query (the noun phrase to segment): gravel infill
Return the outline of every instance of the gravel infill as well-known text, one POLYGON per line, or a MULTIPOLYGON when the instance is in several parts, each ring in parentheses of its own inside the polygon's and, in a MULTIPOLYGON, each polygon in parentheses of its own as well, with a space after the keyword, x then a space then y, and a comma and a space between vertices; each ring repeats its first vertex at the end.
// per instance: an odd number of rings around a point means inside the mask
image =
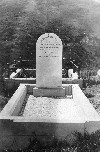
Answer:
POLYGON ((28 116, 33 118, 34 119, 39 118, 39 119, 41 118, 46 119, 50 118, 51 119, 65 119, 66 117, 66 115, 70 117, 70 113, 72 113, 71 117, 73 117, 73 118, 78 116, 77 111, 75 115, 73 112, 73 108, 70 107, 73 107, 73 99, 67 99, 67 101, 66 103, 66 98, 55 98, 41 97, 37 97, 37 98, 32 95, 30 95, 26 104, 25 109, 23 115, 24 116, 28 116), (68 107, 69 104, 69 109, 68 107))
MULTIPOLYGON (((19 114, 19 116, 29 116, 35 118, 43 118, 41 117, 45 118, 49 117, 50 118, 54 118, 59 116, 61 117, 65 117, 64 114, 64 113, 69 112, 65 110, 68 109, 66 104, 66 99, 64 98, 55 98, 39 97, 37 98, 32 95, 27 95, 23 104, 21 110, 19 114)), ((96 85, 91 86, 93 87, 87 87, 83 92, 88 95, 89 96, 87 96, 90 101, 90 102, 96 110, 100 116, 100 84, 96 85)))

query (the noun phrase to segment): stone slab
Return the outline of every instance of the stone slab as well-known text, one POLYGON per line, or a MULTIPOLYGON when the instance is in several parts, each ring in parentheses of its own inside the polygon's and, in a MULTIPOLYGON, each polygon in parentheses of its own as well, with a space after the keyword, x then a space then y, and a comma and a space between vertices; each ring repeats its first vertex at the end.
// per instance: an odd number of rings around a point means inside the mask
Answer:
POLYGON ((7 116, 16 115, 14 116, 18 115, 19 112, 23 103, 25 98, 27 94, 27 88, 24 84, 20 84, 20 85, 11 98, 3 109, 0 114, 0 116, 7 116))
POLYGON ((62 85, 62 42, 61 40, 56 34, 52 33, 46 33, 42 35, 38 38, 36 45, 36 87, 39 88, 39 87, 42 88, 44 87, 51 88, 61 87, 62 85))
POLYGON ((63 88, 35 88, 37 87, 33 88, 33 96, 38 97, 42 97, 40 96, 45 97, 53 97, 51 96, 60 97, 65 97, 65 88, 61 87, 63 88))

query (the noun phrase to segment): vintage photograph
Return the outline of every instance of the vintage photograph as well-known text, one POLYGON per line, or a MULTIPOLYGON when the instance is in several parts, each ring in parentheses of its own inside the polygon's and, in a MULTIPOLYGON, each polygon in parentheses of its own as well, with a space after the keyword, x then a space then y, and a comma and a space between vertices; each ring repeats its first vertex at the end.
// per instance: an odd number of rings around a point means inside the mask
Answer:
POLYGON ((0 0, 0 152, 100 152, 100 0, 0 0))

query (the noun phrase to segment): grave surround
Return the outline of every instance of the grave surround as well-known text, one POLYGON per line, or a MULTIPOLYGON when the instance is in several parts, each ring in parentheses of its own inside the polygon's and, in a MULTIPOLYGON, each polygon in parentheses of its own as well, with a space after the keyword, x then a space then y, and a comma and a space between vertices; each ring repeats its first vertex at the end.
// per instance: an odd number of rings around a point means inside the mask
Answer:
MULTIPOLYGON (((83 134, 87 132, 92 133, 100 129, 100 117, 91 104, 87 98, 79 87, 78 85, 74 84, 72 85, 73 89, 67 90, 70 84, 61 84, 60 88, 57 84, 56 88, 54 88, 52 84, 52 88, 50 88, 46 86, 44 88, 40 86, 38 87, 34 84, 20 84, 19 88, 18 89, 14 94, 14 95, 7 104, 2 111, 0 115, 0 148, 5 149, 5 147, 7 147, 11 148, 15 146, 15 148, 19 148, 23 146, 24 148, 28 145, 29 145, 28 141, 29 141, 32 136, 33 138, 33 133, 35 133, 35 137, 37 137, 40 142, 48 143, 54 141, 54 137, 63 141, 63 140, 67 139, 65 140, 70 144, 75 140, 74 136, 73 136, 76 131, 80 132, 83 134), (26 116, 25 117, 21 116, 18 116, 18 112, 20 111, 21 105, 22 105, 27 94, 30 94, 31 90, 33 90, 33 94, 37 92, 35 92, 36 89, 39 96, 40 94, 39 95, 40 88, 43 92, 45 90, 49 90, 49 94, 52 89, 58 90, 63 89, 62 87, 66 88, 66 92, 70 92, 73 91, 73 99, 60 99, 63 100, 59 103, 61 103, 58 107, 60 108, 62 113, 63 113, 61 106, 65 109, 65 107, 62 101, 65 100, 66 108, 69 111, 65 112, 66 115, 62 118, 64 118, 63 120, 60 116, 60 112, 58 116, 56 111, 56 106, 54 107, 56 119, 49 117, 46 120, 46 116, 45 114, 45 118, 38 117, 37 119, 34 114, 34 118, 26 116), (8 137, 10 137, 10 141, 8 143, 8 137), (34 90, 33 87, 37 87, 34 90)), ((48 103, 44 102, 48 105, 46 106, 49 107, 48 103)), ((28 110, 32 109, 31 106, 33 105, 30 105, 30 109, 28 110)), ((42 73, 42 69, 41 71, 40 75, 42 73)), ((37 103, 41 104, 40 102, 37 103)), ((34 98, 33 95, 32 98, 34 98)), ((34 104, 34 102, 31 103, 34 104)), ((42 100, 44 99, 43 97, 42 100)), ((42 107, 43 109, 43 104, 42 107)), ((41 110, 41 105, 40 108, 41 110)))

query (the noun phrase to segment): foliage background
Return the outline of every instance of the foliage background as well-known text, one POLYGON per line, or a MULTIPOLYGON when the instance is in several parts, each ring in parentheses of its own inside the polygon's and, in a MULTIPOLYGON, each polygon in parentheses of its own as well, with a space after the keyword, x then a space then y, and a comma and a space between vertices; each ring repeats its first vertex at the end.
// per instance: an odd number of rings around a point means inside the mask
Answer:
POLYGON ((52 32, 57 34, 61 39, 63 43, 63 56, 67 59, 63 61, 64 68, 68 64, 70 59, 75 61, 76 65, 77 65, 81 68, 89 66, 99 66, 100 48, 100 32, 96 30, 99 28, 99 15, 100 3, 91 0, 91 1, 82 0, 82 1, 78 0, 77 3, 75 0, 71 1, 52 0, 46 1, 48 0, 22 0, 24 1, 16 0, 2 0, 0 3, 0 60, 1 66, 6 66, 6 62, 11 63, 14 59, 18 59, 20 55, 24 59, 35 59, 35 54, 36 52, 35 47, 38 37, 42 34, 46 32, 52 32))
MULTIPOLYGON (((39 36, 47 32, 51 32, 57 34, 61 39, 63 43, 63 68, 67 69, 73 66, 72 62, 78 66, 78 70, 100 68, 100 16, 99 18, 100 10, 100 5, 99 1, 91 0, 88 1, 84 0, 27 0, 1 0, 0 3, 0 80, 2 83, 2 75, 6 68, 8 68, 10 64, 12 64, 14 60, 19 60, 19 58, 29 60, 35 60, 36 52, 36 42, 39 36)), ((35 61, 33 65, 34 68, 35 61)))

